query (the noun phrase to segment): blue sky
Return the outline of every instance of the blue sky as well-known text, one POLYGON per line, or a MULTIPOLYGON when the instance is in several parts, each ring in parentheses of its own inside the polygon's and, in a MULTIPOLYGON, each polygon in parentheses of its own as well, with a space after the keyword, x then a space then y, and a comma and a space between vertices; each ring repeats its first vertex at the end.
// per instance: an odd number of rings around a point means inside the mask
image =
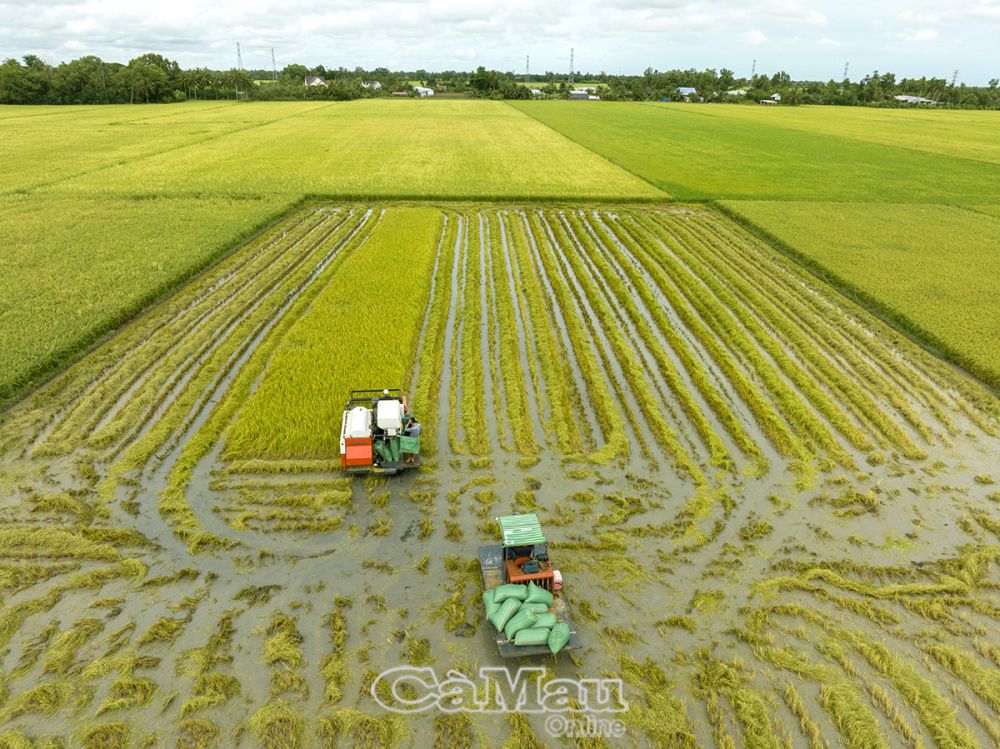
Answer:
POLYGON ((848 60, 852 80, 876 69, 904 76, 932 75, 949 78, 957 68, 960 80, 976 86, 1000 76, 1000 0, 975 0, 952 3, 887 0, 880 2, 787 2, 783 0, 611 0, 556 3, 522 0, 438 0, 415 2, 374 0, 363 2, 288 0, 279 4, 252 0, 200 3, 187 0, 154 3, 131 0, 58 0, 14 2, 0 0, 0 58, 35 53, 52 64, 91 53, 108 60, 125 61, 142 52, 156 50, 185 66, 234 67, 235 45, 242 42, 244 67, 270 67, 270 49, 274 46, 279 68, 291 62, 349 67, 382 65, 396 69, 469 69, 477 65, 522 72, 529 54, 533 71, 568 69, 570 48, 574 48, 577 70, 616 73, 640 72, 646 68, 726 67, 747 76, 756 58, 758 73, 785 69, 796 79, 839 79, 848 60))

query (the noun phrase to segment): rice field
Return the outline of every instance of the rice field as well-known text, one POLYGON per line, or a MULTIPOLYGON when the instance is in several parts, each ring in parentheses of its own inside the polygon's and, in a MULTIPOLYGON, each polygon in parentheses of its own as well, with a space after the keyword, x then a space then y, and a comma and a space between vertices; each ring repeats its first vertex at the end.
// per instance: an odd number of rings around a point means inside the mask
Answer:
POLYGON ((454 713, 402 716, 379 709, 368 690, 378 672, 404 663, 465 671, 502 663, 482 621, 477 545, 495 539, 497 515, 538 512, 573 600, 583 651, 544 661, 546 678, 619 674, 625 682, 627 746, 983 746, 1000 741, 997 452, 1000 403, 980 385, 924 351, 711 207, 679 204, 366 201, 310 202, 238 249, 0 416, 0 658, 2 739, 9 746, 545 746, 549 741, 540 716, 454 713), (387 479, 348 479, 338 473, 336 434, 346 387, 403 386, 424 426, 425 459, 419 473, 387 479))

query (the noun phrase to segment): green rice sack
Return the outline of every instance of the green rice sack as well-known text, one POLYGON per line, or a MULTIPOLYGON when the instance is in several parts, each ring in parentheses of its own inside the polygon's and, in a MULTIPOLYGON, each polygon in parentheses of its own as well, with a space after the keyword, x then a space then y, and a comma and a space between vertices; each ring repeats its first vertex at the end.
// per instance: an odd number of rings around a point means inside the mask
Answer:
POLYGON ((517 631, 534 626, 538 615, 534 611, 521 607, 517 613, 508 620, 504 628, 505 633, 509 639, 513 637, 517 631))
MULTIPOLYGON (((557 624, 558 620, 557 616, 555 614, 547 613, 539 613, 537 617, 534 627, 538 628, 542 627, 547 628, 552 628, 557 624)), ((522 603, 522 609, 525 607, 522 603)))
POLYGON ((519 600, 511 598, 507 598, 496 610, 490 620, 496 629, 502 630, 508 621, 515 613, 521 604, 519 600))
POLYGON ((494 601, 499 604, 504 602, 509 598, 513 598, 523 602, 528 594, 527 588, 523 585, 510 583, 494 587, 494 601))
POLYGON ((545 604, 541 603, 522 603, 522 609, 530 609, 534 611, 539 614, 543 614, 548 612, 549 606, 545 604))
POLYGON ((559 621, 551 630, 547 639, 547 643, 552 654, 556 654, 566 645, 570 638, 570 630, 568 624, 559 621))
POLYGON ((535 627, 535 628, 520 629, 515 635, 514 640, 514 646, 530 646, 545 645, 550 636, 548 629, 535 627))
POLYGON ((522 599, 527 603, 543 603, 547 606, 551 606, 553 602, 553 595, 547 590, 537 585, 533 582, 529 582, 527 586, 527 591, 526 598, 522 599))
POLYGON ((495 611, 500 607, 494 600, 493 589, 488 589, 482 594, 482 598, 487 614, 488 619, 492 618, 495 611))

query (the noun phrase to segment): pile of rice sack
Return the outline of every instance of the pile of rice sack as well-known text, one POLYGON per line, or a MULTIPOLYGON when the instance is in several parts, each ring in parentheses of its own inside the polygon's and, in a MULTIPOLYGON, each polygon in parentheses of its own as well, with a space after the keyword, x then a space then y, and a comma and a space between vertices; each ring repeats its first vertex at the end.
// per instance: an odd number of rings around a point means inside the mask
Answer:
POLYGON ((553 654, 558 653, 570 640, 570 630, 568 624, 558 621, 557 616, 548 612, 553 602, 552 593, 530 581, 527 585, 515 584, 504 584, 485 591, 483 597, 488 619, 498 630, 502 631, 515 646, 530 646, 547 645, 553 654))

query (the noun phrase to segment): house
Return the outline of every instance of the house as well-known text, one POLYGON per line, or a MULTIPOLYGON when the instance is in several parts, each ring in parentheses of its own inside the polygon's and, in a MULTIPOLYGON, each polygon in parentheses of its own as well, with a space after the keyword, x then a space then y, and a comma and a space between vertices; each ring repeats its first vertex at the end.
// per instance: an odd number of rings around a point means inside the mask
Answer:
POLYGON ((572 100, 587 100, 591 98, 591 89, 585 88, 574 88, 569 93, 568 98, 572 100))
POLYGON ((390 93, 390 95, 394 97, 405 97, 409 95, 408 92, 404 91, 395 91, 390 93))
POLYGON ((317 76, 305 76, 304 81, 304 85, 308 87, 324 86, 328 85, 326 81, 323 77, 317 76))
POLYGON ((417 97, 421 98, 434 97, 434 90, 430 88, 419 86, 414 86, 413 90, 417 97))
POLYGON ((698 95, 697 89, 693 87, 679 87, 676 89, 681 100, 685 102, 698 101, 702 100, 698 95))
POLYGON ((762 105, 777 105, 778 101, 772 98, 763 99, 758 102, 762 105))
POLYGON ((938 103, 933 100, 922 97, 911 95, 897 95, 893 97, 895 100, 905 104, 912 104, 935 105, 938 103))
POLYGON ((734 89, 723 92, 727 95, 734 96, 746 96, 748 91, 741 89, 734 89))
POLYGON ((529 92, 532 98, 540 98, 543 94, 541 90, 536 88, 529 88, 529 92))
POLYGON ((775 93, 770 97, 773 101, 777 102, 781 102, 781 97, 780 93, 775 93))
POLYGON ((360 84, 362 88, 371 90, 376 91, 381 90, 382 85, 379 81, 375 80, 369 81, 364 81, 360 84))

